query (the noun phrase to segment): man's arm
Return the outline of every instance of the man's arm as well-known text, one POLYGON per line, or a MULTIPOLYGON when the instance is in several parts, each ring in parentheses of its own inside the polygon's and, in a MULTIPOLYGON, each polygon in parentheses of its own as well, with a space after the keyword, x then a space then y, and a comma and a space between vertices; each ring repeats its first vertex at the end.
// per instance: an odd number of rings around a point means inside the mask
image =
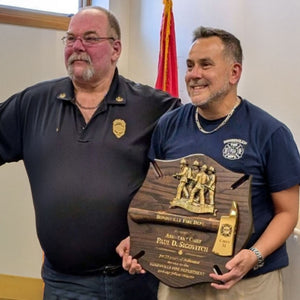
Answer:
MULTIPOLYGON (((287 239, 294 229, 298 221, 299 201, 299 184, 287 189, 276 193, 272 193, 272 198, 274 206, 275 214, 269 225, 261 236, 253 246, 254 247, 259 250, 263 258, 265 258, 281 246, 287 239)), ((229 270, 228 273, 221 275, 210 274, 211 278, 217 281, 222 281, 223 284, 212 283, 211 285, 217 289, 229 289, 237 282, 243 278, 251 269, 255 267, 258 261, 257 257, 253 251, 247 249, 243 249, 238 253, 224 266, 229 270)))

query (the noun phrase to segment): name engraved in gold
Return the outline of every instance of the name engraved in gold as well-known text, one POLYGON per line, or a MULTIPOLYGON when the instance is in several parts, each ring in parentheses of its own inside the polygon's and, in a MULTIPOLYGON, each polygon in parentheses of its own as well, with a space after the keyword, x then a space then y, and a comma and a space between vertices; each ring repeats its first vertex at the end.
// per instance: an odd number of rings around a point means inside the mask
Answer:
POLYGON ((174 247, 186 249, 191 250, 207 253, 208 253, 209 249, 208 247, 204 246, 197 245, 189 243, 186 243, 181 241, 179 242, 173 239, 171 245, 174 247))
POLYGON ((156 244, 163 245, 167 246, 170 245, 170 240, 166 239, 163 239, 159 237, 157 237, 156 242, 156 244))
POLYGON ((164 238, 160 237, 156 237, 156 243, 157 245, 170 246, 177 248, 185 249, 190 250, 206 253, 208 253, 209 249, 207 246, 205 246, 201 245, 202 240, 198 239, 193 239, 193 237, 188 236, 176 235, 168 233, 167 233, 164 238))

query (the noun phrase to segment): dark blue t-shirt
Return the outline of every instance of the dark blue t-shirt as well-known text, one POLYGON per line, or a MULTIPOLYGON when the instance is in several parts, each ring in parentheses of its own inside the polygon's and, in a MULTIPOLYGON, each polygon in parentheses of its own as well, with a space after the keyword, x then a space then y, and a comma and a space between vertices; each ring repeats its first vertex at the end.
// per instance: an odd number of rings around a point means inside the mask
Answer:
MULTIPOLYGON (((164 115, 160 120, 153 134, 149 156, 151 160, 158 159, 169 160, 183 157, 193 154, 201 153, 210 157, 229 170, 245 174, 252 175, 252 207, 254 227, 254 231, 246 247, 250 247, 260 236, 266 228, 274 215, 271 193, 281 191, 300 183, 300 162, 299 153, 290 130, 283 124, 267 113, 246 100, 242 101, 226 124, 218 130, 210 134, 203 134, 198 128, 195 121, 195 106, 188 104, 164 115)), ((268 272, 288 265, 288 259, 285 244, 266 258, 265 266, 248 274, 249 276, 268 272)), ((219 125, 222 120, 209 121, 199 117, 201 124, 207 131, 211 131, 219 125)))

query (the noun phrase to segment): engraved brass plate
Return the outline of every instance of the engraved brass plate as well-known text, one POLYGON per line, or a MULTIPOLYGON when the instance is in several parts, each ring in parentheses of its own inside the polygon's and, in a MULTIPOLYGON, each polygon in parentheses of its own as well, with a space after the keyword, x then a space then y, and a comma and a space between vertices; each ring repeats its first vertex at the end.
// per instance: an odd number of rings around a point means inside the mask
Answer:
POLYGON ((217 264, 222 271, 226 272, 225 265, 246 243, 252 231, 251 197, 250 193, 251 177, 246 175, 229 171, 207 156, 200 154, 195 154, 176 160, 167 161, 157 160, 149 170, 144 183, 131 202, 128 213, 128 219, 131 241, 131 255, 143 253, 139 260, 143 268, 155 275, 161 282, 174 287, 183 287, 203 282, 209 282, 213 280, 208 276, 213 270, 213 266, 217 264))

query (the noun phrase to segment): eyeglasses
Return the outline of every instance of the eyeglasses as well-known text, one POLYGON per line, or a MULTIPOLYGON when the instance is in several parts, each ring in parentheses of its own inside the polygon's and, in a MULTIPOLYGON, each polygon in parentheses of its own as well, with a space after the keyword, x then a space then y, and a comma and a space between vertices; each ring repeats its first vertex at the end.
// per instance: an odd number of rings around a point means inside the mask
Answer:
POLYGON ((92 36, 76 37, 71 35, 67 35, 62 38, 63 44, 68 47, 69 47, 73 46, 78 39, 80 40, 83 45, 87 47, 95 45, 105 40, 110 40, 115 41, 115 38, 111 37, 102 37, 92 36))

